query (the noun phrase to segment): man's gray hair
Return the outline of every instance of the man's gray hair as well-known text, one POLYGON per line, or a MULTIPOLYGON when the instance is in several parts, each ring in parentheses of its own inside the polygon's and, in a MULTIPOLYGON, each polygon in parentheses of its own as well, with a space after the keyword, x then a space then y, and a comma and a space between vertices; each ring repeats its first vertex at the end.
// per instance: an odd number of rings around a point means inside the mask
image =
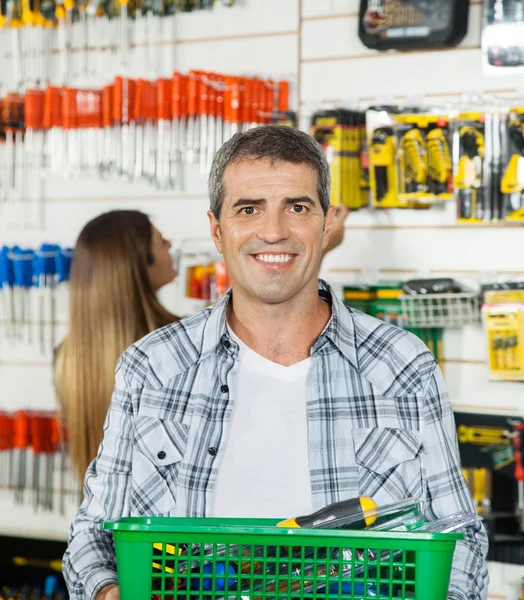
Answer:
POLYGON ((228 165, 244 160, 268 159, 273 163, 287 162, 295 164, 303 164, 311 167, 317 172, 318 178, 317 191, 324 214, 326 214, 330 203, 331 179, 329 166, 324 151, 318 142, 304 132, 284 126, 271 125, 257 127, 241 133, 237 133, 219 149, 214 158, 209 177, 208 185, 210 201, 210 210, 218 221, 220 217, 225 195, 224 173, 228 165))

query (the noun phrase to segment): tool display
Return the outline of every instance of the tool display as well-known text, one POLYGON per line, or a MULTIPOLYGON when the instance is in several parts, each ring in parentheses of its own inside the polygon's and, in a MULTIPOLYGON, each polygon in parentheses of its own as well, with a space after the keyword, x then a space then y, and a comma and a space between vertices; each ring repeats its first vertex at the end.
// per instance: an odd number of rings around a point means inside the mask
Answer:
POLYGON ((524 291, 521 285, 511 282, 505 285, 491 285, 487 284, 483 286, 483 298, 482 313, 485 332, 488 347, 489 365, 489 380, 495 380, 524 381, 524 291))
POLYGON ((160 78, 154 81, 117 76, 111 84, 99 89, 48 86, 44 89, 29 89, 22 95, 8 94, 2 102, 2 118, 0 125, 5 136, 5 143, 0 146, 3 160, 0 181, 0 214, 4 214, 9 225, 29 228, 42 226, 42 182, 47 172, 72 178, 82 173, 96 174, 104 178, 116 176, 135 181, 146 181, 162 189, 183 189, 182 165, 199 163, 202 176, 207 174, 216 150, 237 131, 264 124, 290 122, 289 99, 289 82, 220 75, 192 70, 188 74, 174 73, 172 79, 160 78))
POLYGON ((369 150, 369 170, 372 204, 375 208, 429 208, 432 204, 453 200, 452 180, 451 140, 450 117, 445 114, 426 114, 421 109, 416 112, 400 111, 399 107, 372 107, 366 112, 369 150))
POLYGON ((455 158, 456 164, 454 182, 457 201, 457 220, 475 223, 483 223, 487 212, 488 195, 486 189, 485 160, 486 117, 484 113, 473 113, 471 114, 461 114, 457 123, 459 151, 455 158))
POLYGON ((359 36, 363 44, 370 48, 378 50, 401 49, 419 49, 450 47, 458 45, 467 33, 468 23, 468 4, 459 0, 434 0, 430 2, 423 0, 361 0, 359 16, 359 36))
POLYGON ((507 122, 507 129, 506 144, 503 155, 505 159, 503 167, 504 170, 501 181, 501 188, 503 208, 503 214, 508 222, 524 222, 524 108, 514 108, 509 111, 507 122))
POLYGON ((524 437, 524 420, 518 416, 510 418, 506 415, 462 413, 456 412, 455 417, 463 473, 479 513, 485 517, 491 549, 491 560, 505 559, 515 564, 521 564, 520 552, 507 552, 513 538, 513 550, 518 549, 519 537, 524 530, 523 516, 524 512, 524 466, 521 450, 524 437))
POLYGON ((0 252, 0 325, 2 337, 12 343, 38 343, 41 352, 52 350, 56 344, 57 317, 67 303, 68 285, 73 249, 51 244, 42 244, 38 250, 23 249, 17 246, 10 248, 4 245, 0 252))
MULTIPOLYGON (((154 61, 154 44, 160 31, 160 19, 172 17, 175 13, 204 9, 212 9, 215 1, 198 2, 194 0, 161 0, 155 3, 137 0, 122 0, 111 2, 104 0, 48 0, 44 2, 34 2, 30 0, 8 0, 1 3, 0 26, 3 31, 0 57, 0 81, 9 91, 20 92, 27 87, 48 85, 50 81, 50 70, 53 49, 57 49, 59 56, 58 66, 60 83, 64 85, 79 77, 87 78, 107 67, 107 61, 101 60, 118 48, 124 62, 128 59, 129 50, 138 46, 145 40, 145 48, 149 55, 150 62, 154 61), (101 59, 99 65, 89 64, 88 52, 96 52, 101 59), (82 58, 80 66, 73 62, 73 52, 82 52, 82 58)), ((222 0, 221 5, 233 6, 234 0, 222 0)))
POLYGON ((365 123, 365 111, 354 111, 342 108, 330 110, 317 111, 312 117, 310 130, 312 135, 323 147, 330 165, 332 182, 331 203, 336 206, 342 204, 353 210, 369 205, 369 179, 365 123))
POLYGON ((59 418, 55 413, 43 411, 27 411, 21 410, 14 413, 0 412, 0 480, 3 489, 12 490, 15 504, 24 504, 29 493, 34 510, 50 512, 56 510, 55 495, 60 495, 58 509, 62 515, 65 511, 64 496, 78 494, 77 485, 69 469, 64 440, 65 435, 59 418))
POLYGON ((517 513, 519 517, 520 530, 524 532, 524 424, 520 421, 511 421, 510 424, 512 428, 511 436, 514 449, 515 465, 515 470, 514 475, 517 482, 518 492, 517 513))

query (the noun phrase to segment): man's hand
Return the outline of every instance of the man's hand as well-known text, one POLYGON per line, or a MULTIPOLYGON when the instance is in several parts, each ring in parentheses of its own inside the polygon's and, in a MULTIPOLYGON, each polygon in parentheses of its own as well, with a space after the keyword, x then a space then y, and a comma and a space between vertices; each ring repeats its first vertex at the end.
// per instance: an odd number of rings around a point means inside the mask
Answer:
POLYGON ((106 586, 100 591, 95 600, 120 600, 119 588, 117 584, 112 584, 107 586, 106 586))

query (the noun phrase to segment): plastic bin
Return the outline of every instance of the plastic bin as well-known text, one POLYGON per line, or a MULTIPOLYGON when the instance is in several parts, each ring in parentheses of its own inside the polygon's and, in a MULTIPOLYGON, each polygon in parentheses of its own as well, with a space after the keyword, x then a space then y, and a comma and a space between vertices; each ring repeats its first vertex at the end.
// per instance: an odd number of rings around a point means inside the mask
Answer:
POLYGON ((462 534, 402 533, 316 529, 291 529, 275 527, 277 520, 255 519, 152 518, 128 518, 101 524, 104 529, 113 531, 116 551, 121 600, 182 600, 198 599, 275 600, 296 598, 318 600, 416 598, 420 600, 446 600, 453 556, 456 541, 463 538, 462 534))

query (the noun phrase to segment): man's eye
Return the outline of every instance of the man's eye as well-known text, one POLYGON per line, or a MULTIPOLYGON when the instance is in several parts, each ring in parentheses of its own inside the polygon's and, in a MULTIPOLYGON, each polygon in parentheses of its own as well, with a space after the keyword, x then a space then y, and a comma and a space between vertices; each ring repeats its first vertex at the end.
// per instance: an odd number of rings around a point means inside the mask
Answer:
POLYGON ((303 205, 293 205, 293 212, 297 213, 298 214, 302 213, 306 211, 306 207, 303 205))
POLYGON ((255 208, 253 207, 246 207, 242 209, 242 212, 247 215, 251 215, 254 214, 255 210, 255 208))

